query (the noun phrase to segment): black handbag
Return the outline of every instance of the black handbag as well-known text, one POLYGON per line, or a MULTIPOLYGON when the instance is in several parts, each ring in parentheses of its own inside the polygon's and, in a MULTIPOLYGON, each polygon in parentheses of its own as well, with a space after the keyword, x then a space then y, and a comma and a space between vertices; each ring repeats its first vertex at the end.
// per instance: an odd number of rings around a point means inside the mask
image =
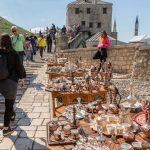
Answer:
POLYGON ((93 59, 100 59, 101 57, 101 53, 98 49, 97 52, 94 54, 93 59))

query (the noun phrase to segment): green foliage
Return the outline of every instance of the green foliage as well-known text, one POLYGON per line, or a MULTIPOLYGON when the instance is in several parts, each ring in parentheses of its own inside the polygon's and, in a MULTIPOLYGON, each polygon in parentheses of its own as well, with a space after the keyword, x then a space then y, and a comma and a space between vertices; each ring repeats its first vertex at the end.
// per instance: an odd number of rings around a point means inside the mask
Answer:
MULTIPOLYGON (((0 34, 4 33, 8 33, 9 35, 13 34, 11 32, 11 28, 12 26, 16 26, 16 25, 3 18, 0 16, 0 34)), ((26 33, 30 34, 32 33, 22 28, 17 26, 19 30, 19 33, 23 34, 24 36, 25 34, 26 33)))

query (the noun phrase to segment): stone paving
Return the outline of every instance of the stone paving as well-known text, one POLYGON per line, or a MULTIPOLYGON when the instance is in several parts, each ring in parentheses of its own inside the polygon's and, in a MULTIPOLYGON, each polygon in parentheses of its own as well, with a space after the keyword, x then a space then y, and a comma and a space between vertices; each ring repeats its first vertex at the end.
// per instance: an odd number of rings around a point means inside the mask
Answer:
MULTIPOLYGON (((50 111, 50 97, 49 93, 45 92, 45 85, 47 85, 48 80, 48 76, 45 74, 46 70, 46 63, 38 59, 38 62, 30 64, 28 67, 26 65, 27 74, 30 75, 34 75, 28 81, 27 88, 20 100, 16 101, 15 109, 17 114, 16 117, 16 121, 11 125, 16 127, 16 128, 15 132, 11 135, 7 137, 2 137, 4 136, 0 135, 0 150, 31 150, 29 149, 38 150, 45 150, 46 148, 45 144, 46 138, 46 123, 51 120, 50 111)), ((0 116, 0 122, 2 125, 3 121, 3 113, 1 113, 0 116)))

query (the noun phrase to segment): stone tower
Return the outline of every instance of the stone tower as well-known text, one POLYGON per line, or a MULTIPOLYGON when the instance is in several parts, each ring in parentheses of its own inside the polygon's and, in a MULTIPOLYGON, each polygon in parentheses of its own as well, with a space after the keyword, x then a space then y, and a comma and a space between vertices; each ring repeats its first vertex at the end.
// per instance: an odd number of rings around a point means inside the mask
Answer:
POLYGON ((113 30, 113 32, 117 32, 116 22, 116 18, 114 21, 113 30))
POLYGON ((117 30, 116 19, 114 20, 113 29, 111 33, 111 36, 117 40, 117 36, 118 36, 117 30))
POLYGON ((76 1, 69 3, 67 7, 66 20, 66 28, 71 27, 76 24, 76 25, 80 25, 83 30, 89 31, 93 34, 97 33, 97 32, 105 30, 108 34, 109 35, 111 34, 112 18, 112 3, 105 2, 100 0, 76 0, 76 1))
POLYGON ((135 34, 133 35, 138 36, 139 25, 138 16, 136 17, 135 26, 135 34))

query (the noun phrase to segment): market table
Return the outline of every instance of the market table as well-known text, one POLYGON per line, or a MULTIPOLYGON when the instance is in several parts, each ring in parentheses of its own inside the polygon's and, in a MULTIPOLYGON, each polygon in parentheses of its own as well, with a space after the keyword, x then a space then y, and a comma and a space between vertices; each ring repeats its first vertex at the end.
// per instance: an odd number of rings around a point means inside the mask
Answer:
MULTIPOLYGON (((73 144, 71 145, 67 144, 69 145, 64 144, 66 145, 58 145, 54 146, 52 145, 50 146, 47 142, 47 146, 46 144, 48 150, 64 150, 68 149, 66 150, 71 150, 73 146, 73 144)), ((80 120, 80 124, 86 131, 88 135, 92 135, 93 137, 97 135, 97 133, 93 130, 90 128, 89 123, 85 122, 84 120, 80 120)), ((110 150, 121 150, 120 145, 119 143, 113 143, 110 139, 110 137, 106 136, 107 138, 105 143, 108 147, 109 145, 110 150)), ((141 133, 139 133, 135 135, 135 141, 143 142, 146 140, 142 138, 141 133)), ((62 110, 61 108, 61 112, 64 112, 65 111, 64 106, 62 110)), ((130 115, 134 116, 136 114, 130 114, 130 115)), ((129 149, 132 150, 134 150, 134 148, 129 149)), ((47 133, 48 134, 48 130, 47 133)), ((50 135, 46 135, 48 136, 50 135)), ((149 150, 148 148, 147 150, 149 150)))
POLYGON ((64 77, 72 77, 70 76, 79 77, 83 77, 83 72, 77 71, 72 73, 66 72, 47 72, 49 71, 45 72, 49 75, 49 79, 51 80, 55 78, 63 76, 64 77))
MULTIPOLYGON (((54 146, 49 146, 47 143, 46 148, 47 146, 47 150, 67 150, 65 149, 70 150, 71 150, 73 146, 72 145, 68 145, 54 146)), ((120 145, 119 144, 115 144, 108 141, 106 142, 108 146, 109 145, 110 150, 121 150, 120 145)), ((144 142, 144 138, 143 140, 138 134, 136 137, 136 138, 138 141, 143 142, 144 142)), ((133 150, 134 150, 134 148, 130 149, 133 150)), ((149 150, 148 148, 147 150, 149 150)))
POLYGON ((78 98, 80 97, 83 101, 83 103, 87 103, 91 102, 91 101, 96 99, 96 97, 100 96, 103 100, 104 104, 106 101, 107 90, 106 90, 102 87, 99 91, 95 91, 91 92, 87 91, 83 92, 63 92, 55 91, 51 91, 48 89, 45 90, 51 92, 52 97, 51 101, 52 99, 53 107, 53 116, 56 116, 56 112, 60 113, 56 110, 59 108, 63 106, 65 106, 75 103, 74 99, 78 98), (62 105, 56 106, 56 98, 57 98, 60 97, 63 101, 62 100, 62 105))
POLYGON ((47 63, 47 67, 58 66, 60 66, 64 67, 66 65, 64 64, 52 63, 47 63))
POLYGON ((69 75, 65 73, 57 73, 51 72, 47 72, 48 76, 49 74, 49 79, 51 80, 55 78, 63 76, 66 77, 69 75))

